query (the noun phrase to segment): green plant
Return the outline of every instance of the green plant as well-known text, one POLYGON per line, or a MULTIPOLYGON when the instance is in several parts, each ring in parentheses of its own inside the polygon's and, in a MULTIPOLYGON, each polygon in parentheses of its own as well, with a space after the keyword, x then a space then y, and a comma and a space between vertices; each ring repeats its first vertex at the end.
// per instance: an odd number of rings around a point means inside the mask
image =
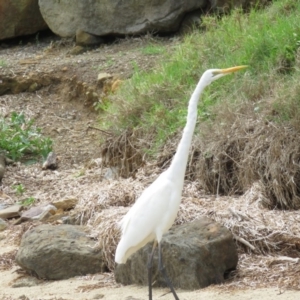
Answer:
POLYGON ((148 45, 141 49, 141 52, 146 55, 153 55, 162 54, 165 49, 164 47, 156 44, 152 44, 152 43, 148 45))
POLYGON ((21 184, 17 184, 19 185, 14 185, 13 188, 18 196, 22 196, 25 191, 25 187, 21 184))
POLYGON ((0 67, 6 67, 7 65, 6 61, 4 60, 0 60, 0 67))
POLYGON ((29 206, 33 204, 36 200, 34 197, 29 197, 25 199, 20 202, 20 204, 21 204, 25 206, 29 206))
POLYGON ((48 138, 42 136, 41 129, 34 126, 34 120, 26 120, 24 114, 20 113, 12 112, 10 119, 0 118, 0 149, 7 151, 8 157, 14 160, 18 160, 26 155, 29 156, 42 156, 43 159, 46 159, 47 155, 52 151, 52 140, 48 138))

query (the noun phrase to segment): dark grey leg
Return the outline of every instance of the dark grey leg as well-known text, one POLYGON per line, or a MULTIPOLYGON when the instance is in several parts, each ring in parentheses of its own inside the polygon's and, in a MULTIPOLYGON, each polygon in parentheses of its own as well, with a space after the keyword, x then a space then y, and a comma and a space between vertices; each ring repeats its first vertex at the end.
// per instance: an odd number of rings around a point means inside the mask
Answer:
POLYGON ((162 258, 161 243, 158 244, 159 256, 159 270, 163 275, 167 284, 169 287, 173 295, 176 300, 180 300, 179 299, 171 282, 166 273, 165 269, 163 265, 162 258))
POLYGON ((149 254, 147 266, 148 270, 148 279, 149 295, 149 300, 152 300, 152 272, 153 258, 155 250, 157 243, 157 241, 154 241, 153 247, 151 253, 149 254))

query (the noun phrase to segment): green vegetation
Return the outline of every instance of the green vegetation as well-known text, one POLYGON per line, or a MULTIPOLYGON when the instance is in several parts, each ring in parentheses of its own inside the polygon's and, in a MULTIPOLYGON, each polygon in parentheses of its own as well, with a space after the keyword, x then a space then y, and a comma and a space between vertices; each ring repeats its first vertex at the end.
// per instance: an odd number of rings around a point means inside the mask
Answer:
POLYGON ((3 60, 0 60, 0 67, 6 67, 7 63, 3 60))
MULTIPOLYGON (((249 69, 233 76, 228 76, 214 83, 206 89, 199 105, 200 121, 214 120, 217 114, 215 107, 222 104, 228 106, 238 103, 249 102, 257 103, 254 110, 261 112, 269 105, 270 117, 279 122, 290 120, 300 115, 300 49, 300 24, 299 20, 300 6, 300 1, 290 0, 279 0, 262 10, 252 9, 248 14, 235 9, 230 15, 221 17, 213 16, 204 17, 202 21, 202 28, 185 37, 183 41, 172 49, 164 49, 161 62, 155 70, 145 72, 137 69, 131 79, 124 83, 119 92, 106 108, 106 116, 102 120, 104 128, 120 133, 128 128, 140 131, 144 137, 151 137, 151 148, 154 153, 164 145, 167 139, 183 128, 186 118, 187 102, 200 76, 208 68, 223 68, 243 64, 250 65, 249 69)), ((155 46, 151 45, 147 49, 148 53, 157 51, 155 46)))
POLYGON ((165 50, 163 46, 152 43, 151 43, 145 47, 141 49, 141 52, 146 55, 153 55, 162 54, 165 50))
POLYGON ((15 189, 16 195, 21 196, 24 194, 25 190, 24 186, 21 184, 17 184, 19 185, 14 185, 13 187, 14 191, 15 189))
POLYGON ((21 205, 28 206, 32 205, 37 200, 33 197, 29 197, 19 202, 21 205))
MULTIPOLYGON (((43 137, 40 129, 35 127, 33 120, 26 120, 24 114, 20 113, 13 112, 9 120, 4 118, 0 118, 0 149, 7 152, 7 156, 13 160, 18 160, 25 156, 36 157, 42 156, 44 160, 52 149, 52 141, 48 138, 43 137)), ((21 188, 16 189, 21 191, 21 188)))

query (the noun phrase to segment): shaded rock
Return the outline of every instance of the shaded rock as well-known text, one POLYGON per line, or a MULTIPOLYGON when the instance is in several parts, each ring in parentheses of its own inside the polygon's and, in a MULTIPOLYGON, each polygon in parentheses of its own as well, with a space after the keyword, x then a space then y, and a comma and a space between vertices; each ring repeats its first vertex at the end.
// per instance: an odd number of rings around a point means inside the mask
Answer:
POLYGON ((177 30, 185 13, 198 9, 204 8, 207 4, 207 0, 163 0, 165 1, 157 0, 145 1, 141 2, 132 0, 124 1, 115 0, 107 1, 98 1, 90 2, 87 6, 85 0, 77 0, 75 5, 72 0, 63 0, 59 1, 49 0, 39 0, 39 4, 41 12, 46 22, 52 31, 62 37, 70 37, 75 36, 77 29, 99 36, 112 35, 119 35, 136 34, 150 32, 169 32, 177 30), (61 14, 61 11, 67 11, 69 14, 61 14))
MULTIPOLYGON (((94 1, 87 4, 85 0, 62 0, 58 1, 52 0, 39 0, 39 4, 41 12, 46 22, 53 32, 62 37, 73 37, 78 29, 89 34, 98 36, 138 34, 150 32, 173 32, 178 30, 185 15, 196 10, 211 10, 226 11, 227 7, 240 6, 246 6, 252 3, 257 4, 256 0, 157 0, 146 0, 142 2, 133 0, 121 1, 117 0, 105 1, 94 1), (62 15, 62 11, 68 12, 62 15)), ((268 0, 258 0, 264 2, 268 0)))
POLYGON ((1 217, 0 220, 0 231, 4 231, 8 226, 7 222, 5 222, 1 217))
POLYGON ((6 208, 0 210, 0 218, 4 219, 8 219, 18 217, 20 216, 20 213, 23 208, 23 206, 21 205, 13 205, 6 208))
POLYGON ((77 30, 76 33, 76 44, 82 46, 91 46, 98 45, 104 42, 103 38, 100 37, 83 31, 84 30, 77 30))
POLYGON ((46 24, 41 15, 38 5, 38 0, 7 0, 1 1, 0 10, 0 40, 26 35, 33 34, 37 32, 48 28, 46 24))
POLYGON ((194 29, 200 27, 201 23, 201 19, 200 19, 202 12, 201 10, 197 10, 186 14, 182 21, 180 29, 180 34, 187 34, 193 30, 194 29))
POLYGON ((79 275, 91 274, 106 271, 107 269, 103 259, 103 255, 100 249, 94 249, 96 242, 87 236, 83 228, 79 226, 63 225, 54 226, 48 225, 40 225, 27 232, 23 236, 16 258, 17 263, 28 272, 41 278, 52 279, 64 279, 79 275))
MULTIPOLYGON (((231 232, 224 227, 206 217, 203 217, 198 220, 188 224, 174 227, 163 237, 162 246, 164 264, 168 275, 175 287, 186 289, 196 289, 203 288, 211 284, 220 283, 224 281, 224 274, 236 268, 238 260, 237 252, 231 232)), ((140 284, 147 285, 147 260, 153 244, 151 242, 130 257, 126 263, 118 265, 115 270, 115 278, 117 282, 127 285, 130 284, 140 284)), ((158 286, 166 286, 164 279, 157 269, 158 254, 154 255, 153 276, 153 282, 158 286)))
POLYGON ((83 214, 78 212, 74 212, 62 218, 62 220, 63 224, 78 225, 86 224, 89 218, 88 218, 87 214, 83 214))
POLYGON ((15 225, 26 221, 30 221, 39 220, 41 221, 46 219, 53 214, 54 214, 57 209, 54 205, 49 204, 47 205, 41 205, 36 207, 32 207, 28 210, 24 212, 21 214, 21 218, 15 222, 15 225))

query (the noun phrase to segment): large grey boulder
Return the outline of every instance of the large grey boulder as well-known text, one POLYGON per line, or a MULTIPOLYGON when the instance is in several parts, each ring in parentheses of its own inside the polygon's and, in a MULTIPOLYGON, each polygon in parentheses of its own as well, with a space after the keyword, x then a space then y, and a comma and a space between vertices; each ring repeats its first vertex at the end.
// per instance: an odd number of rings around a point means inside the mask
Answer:
POLYGON ((39 4, 42 15, 48 25, 52 31, 62 37, 74 37, 77 30, 89 34, 98 36, 113 35, 125 35, 138 34, 150 32, 172 32, 178 30, 184 17, 188 14, 195 11, 227 11, 233 7, 240 6, 245 7, 249 5, 267 1, 268 0, 146 0, 142 1, 130 0, 123 1, 115 0, 96 0, 92 1, 80 0, 39 0, 39 4))
POLYGON ((40 13, 38 5, 38 0, 2 0, 0 3, 0 40, 26 35, 33 34, 37 32, 48 28, 40 13))
POLYGON ((23 268, 30 273, 40 278, 51 279, 64 279, 80 275, 90 274, 107 271, 103 258, 102 251, 95 248, 96 242, 89 237, 82 227, 78 226, 66 225, 50 226, 52 225, 40 225, 25 233, 22 239, 16 258, 16 262, 23 268))
POLYGON ((55 33, 63 37, 73 37, 78 29, 90 34, 102 36, 114 34, 119 34, 123 35, 144 33, 150 31, 168 32, 177 30, 185 14, 191 11, 204 8, 208 2, 207 0, 146 0, 142 1, 130 0, 123 1, 115 0, 97 0, 93 1, 79 0, 62 0, 58 1, 52 0, 39 0, 39 4, 41 12, 50 29, 55 33))
MULTIPOLYGON (((175 287, 185 289, 196 289, 203 288, 211 284, 224 282, 224 276, 227 272, 236 268, 238 260, 237 250, 230 231, 224 227, 206 217, 203 217, 198 220, 188 224, 174 227, 163 237, 162 243, 163 261, 168 275, 175 287)), ((130 257, 126 263, 118 265, 115 270, 115 278, 117 282, 127 285, 130 284, 136 284, 147 285, 147 259, 152 247, 151 242, 130 257)), ((164 279, 158 271, 157 265, 158 255, 154 256, 153 277, 156 286, 166 286, 164 279)))

